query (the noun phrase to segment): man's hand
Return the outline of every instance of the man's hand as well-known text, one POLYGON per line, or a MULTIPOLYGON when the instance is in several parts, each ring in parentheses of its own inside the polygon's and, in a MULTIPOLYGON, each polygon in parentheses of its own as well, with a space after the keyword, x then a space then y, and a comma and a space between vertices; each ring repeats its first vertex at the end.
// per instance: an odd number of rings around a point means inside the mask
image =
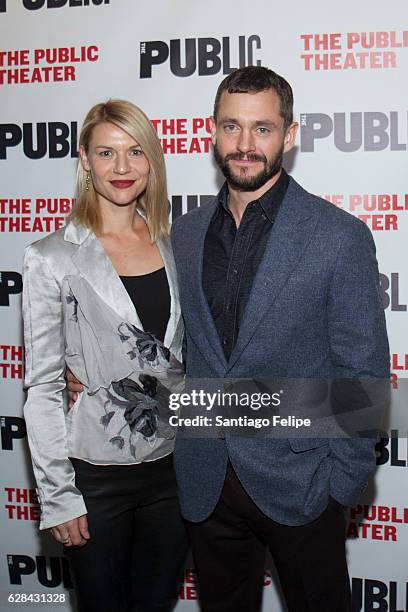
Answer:
POLYGON ((54 538, 59 542, 68 547, 73 546, 84 546, 90 538, 88 528, 86 514, 79 517, 53 527, 50 530, 54 538))
POLYGON ((71 409, 76 401, 78 397, 78 393, 83 392, 84 389, 82 384, 77 380, 71 371, 67 368, 65 372, 65 377, 67 382, 67 386, 69 398, 69 408, 71 409))

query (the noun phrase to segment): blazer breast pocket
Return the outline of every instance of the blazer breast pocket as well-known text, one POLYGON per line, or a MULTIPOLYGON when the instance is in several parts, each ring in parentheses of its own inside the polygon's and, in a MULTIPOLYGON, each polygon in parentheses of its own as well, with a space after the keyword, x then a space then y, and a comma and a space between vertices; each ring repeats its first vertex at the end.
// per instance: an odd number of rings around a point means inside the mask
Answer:
POLYGON ((329 442, 327 438, 297 438, 287 438, 292 451, 296 453, 300 453, 320 448, 325 446, 329 447, 329 442))

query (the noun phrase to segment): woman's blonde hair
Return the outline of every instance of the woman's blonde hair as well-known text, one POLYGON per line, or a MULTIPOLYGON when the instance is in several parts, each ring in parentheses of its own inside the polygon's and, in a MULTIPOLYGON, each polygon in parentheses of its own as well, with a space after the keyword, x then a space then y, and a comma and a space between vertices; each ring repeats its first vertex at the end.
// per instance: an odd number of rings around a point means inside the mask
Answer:
MULTIPOLYGON (((108 122, 123 130, 140 145, 150 165, 149 177, 146 188, 138 198, 137 207, 144 215, 153 243, 159 238, 169 233, 169 207, 166 184, 166 175, 164 158, 160 142, 153 126, 142 110, 135 105, 127 101, 115 99, 111 99, 106 102, 97 104, 91 108, 86 117, 79 136, 79 144, 87 154, 93 130, 97 125, 108 122)), ((101 216, 97 200, 97 195, 89 178, 87 190, 87 173, 79 158, 77 167, 76 186, 76 203, 69 218, 76 223, 85 225, 97 233, 101 230, 101 216)))

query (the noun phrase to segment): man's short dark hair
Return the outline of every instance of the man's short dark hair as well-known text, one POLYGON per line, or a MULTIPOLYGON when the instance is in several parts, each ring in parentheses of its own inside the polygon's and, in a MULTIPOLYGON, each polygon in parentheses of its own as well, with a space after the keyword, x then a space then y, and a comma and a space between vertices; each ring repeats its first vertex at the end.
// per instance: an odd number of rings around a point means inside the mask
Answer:
POLYGON ((218 88, 215 99, 213 116, 216 121, 221 96, 224 91, 231 93, 255 93, 271 89, 275 91, 280 101, 280 114, 284 120, 284 130, 293 122, 293 93, 290 84, 282 77, 273 71, 265 67, 259 66, 248 66, 236 70, 229 74, 221 83, 218 88))

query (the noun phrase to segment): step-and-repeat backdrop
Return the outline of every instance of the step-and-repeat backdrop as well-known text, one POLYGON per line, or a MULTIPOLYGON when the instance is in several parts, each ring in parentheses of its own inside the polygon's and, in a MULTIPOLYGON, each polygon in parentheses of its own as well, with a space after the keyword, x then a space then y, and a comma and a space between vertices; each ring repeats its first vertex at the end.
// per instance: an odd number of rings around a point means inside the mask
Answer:
MULTIPOLYGON (((73 187, 77 150, 77 132, 89 107, 112 96, 128 99, 143 107, 155 125, 167 158, 168 184, 173 218, 206 202, 222 184, 212 159, 208 120, 219 81, 236 66, 267 65, 286 77, 294 88, 296 117, 300 125, 297 147, 285 162, 286 168, 304 187, 363 220, 373 232, 378 251, 384 307, 386 312, 392 355, 393 393, 397 393, 408 370, 408 272, 406 267, 408 232, 407 143, 408 8, 405 1, 354 0, 277 3, 260 0, 208 0, 204 3, 185 0, 137 2, 133 0, 0 0, 0 237, 1 241, 0 286, 1 469, 0 474, 0 610, 25 610, 36 605, 29 594, 46 594, 48 603, 37 604, 42 610, 73 610, 72 582, 61 550, 47 534, 37 532, 38 508, 28 454, 22 407, 23 350, 21 328, 22 253, 26 245, 61 227, 73 203, 73 187)), ((353 611, 408 611, 408 471, 407 432, 402 423, 386 430, 378 447, 378 471, 360 504, 350 511, 348 554, 353 591, 353 611)), ((190 561, 179 589, 177 611, 194 612, 198 609, 194 570, 190 561)), ((271 562, 265 571, 264 610, 283 611, 271 562)))

